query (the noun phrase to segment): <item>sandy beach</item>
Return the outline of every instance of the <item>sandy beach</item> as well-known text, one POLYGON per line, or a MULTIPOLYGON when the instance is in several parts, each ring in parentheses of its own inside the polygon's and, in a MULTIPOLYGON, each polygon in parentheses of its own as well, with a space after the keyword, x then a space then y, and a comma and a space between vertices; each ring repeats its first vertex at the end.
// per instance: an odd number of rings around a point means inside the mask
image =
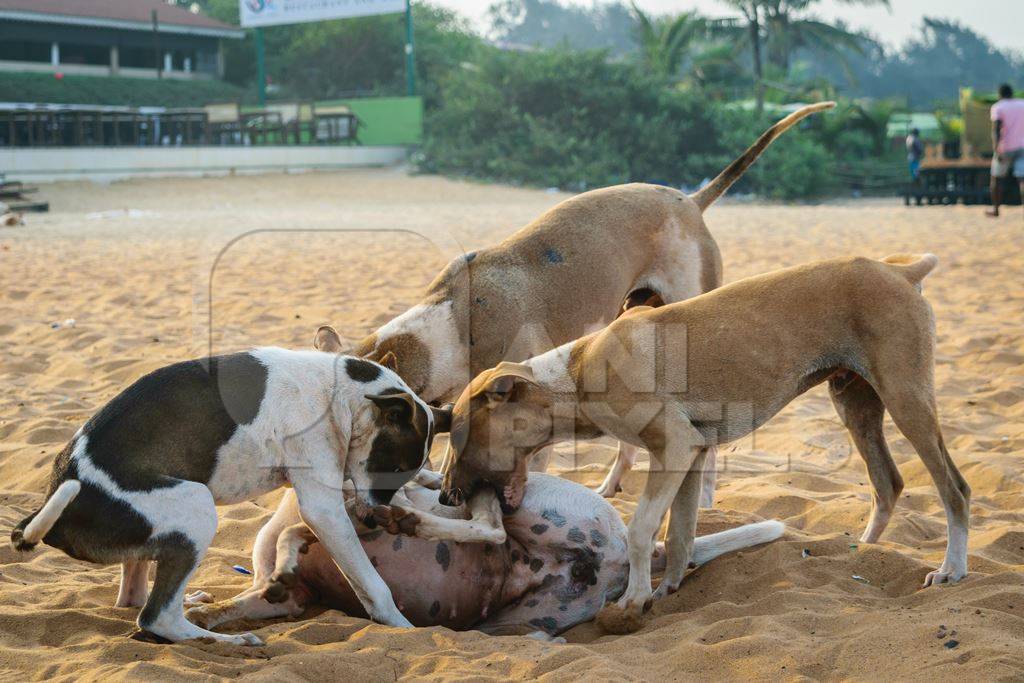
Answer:
MULTIPOLYGON (((726 281, 819 258, 930 251, 941 261, 924 285, 938 324, 936 391, 945 443, 973 490, 968 579, 957 585, 919 590, 925 574, 940 563, 945 545, 945 518, 933 483, 907 441, 886 421, 888 441, 907 485, 894 518, 879 545, 858 544, 870 507, 870 488, 864 467, 821 386, 809 391, 749 439, 724 448, 714 510, 701 511, 700 533, 763 519, 780 519, 788 528, 783 540, 713 561, 690 574, 679 592, 655 604, 640 632, 618 638, 585 623, 567 632, 567 645, 435 628, 399 631, 334 611, 315 611, 300 619, 241 624, 268 641, 265 647, 241 648, 192 642, 167 646, 131 640, 137 610, 114 608, 119 569, 78 562, 51 548, 17 554, 5 539, 15 523, 42 503, 52 459, 85 420, 138 376, 175 360, 262 345, 307 348, 318 325, 329 323, 353 341, 411 305, 450 256, 498 241, 568 195, 450 180, 387 169, 324 174, 146 180, 110 184, 66 183, 41 187, 52 212, 27 216, 27 225, 0 231, 0 681, 240 678, 267 680, 439 678, 449 680, 585 677, 589 680, 849 679, 1020 680, 1024 675, 1024 265, 1024 224, 1016 207, 998 221, 985 220, 980 207, 904 207, 895 199, 794 206, 728 201, 709 210, 706 222, 722 248, 726 281)), ((190 587, 229 598, 250 582, 231 565, 249 566, 253 538, 281 497, 281 492, 221 509, 218 536, 190 587)), ((559 450, 557 469, 586 485, 598 485, 615 451, 610 441, 559 450)), ((634 471, 613 503, 628 521, 639 495, 644 473, 634 471)))

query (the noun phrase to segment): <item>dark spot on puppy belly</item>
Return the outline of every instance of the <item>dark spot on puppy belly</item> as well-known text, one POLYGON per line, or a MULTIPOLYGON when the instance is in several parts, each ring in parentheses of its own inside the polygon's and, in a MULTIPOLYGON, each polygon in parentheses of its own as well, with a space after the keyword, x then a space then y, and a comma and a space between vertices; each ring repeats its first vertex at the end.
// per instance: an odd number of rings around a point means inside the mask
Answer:
POLYGON ((446 542, 439 542, 436 548, 435 559, 442 567, 444 571, 448 571, 451 560, 450 550, 446 542))
POLYGON ((436 618, 440 611, 440 602, 435 600, 429 609, 429 616, 432 618, 436 618))
POLYGON ((603 533, 596 529, 590 529, 590 536, 591 542, 595 548, 599 548, 604 547, 607 543, 607 537, 603 533))
POLYGON ((547 616, 542 618, 537 618, 530 620, 530 624, 552 635, 558 628, 557 622, 553 616, 547 616))
POLYGON ((380 376, 381 372, 380 367, 373 363, 361 359, 349 357, 345 360, 346 371, 350 378, 358 382, 367 383, 374 381, 380 376))
POLYGON ((266 391, 268 369, 249 352, 178 363, 157 370, 141 378, 112 400, 83 426, 89 460, 124 490, 145 491, 176 485, 179 479, 207 483, 214 473, 217 450, 230 440, 239 425, 251 423, 257 415, 266 391))
POLYGON ((540 535, 546 532, 549 528, 549 526, 544 524, 535 524, 530 527, 531 531, 536 535, 540 535))
POLYGON ((530 568, 532 572, 536 573, 540 571, 543 566, 543 561, 538 558, 534 558, 530 563, 530 568))
POLYGON ((570 542, 577 543, 586 543, 586 537, 582 531, 578 527, 574 527, 567 533, 567 538, 570 542))
POLYGON ((567 522, 566 518, 560 514, 557 510, 551 509, 545 509, 542 513, 542 517, 546 520, 552 523, 555 527, 560 528, 564 526, 567 522))

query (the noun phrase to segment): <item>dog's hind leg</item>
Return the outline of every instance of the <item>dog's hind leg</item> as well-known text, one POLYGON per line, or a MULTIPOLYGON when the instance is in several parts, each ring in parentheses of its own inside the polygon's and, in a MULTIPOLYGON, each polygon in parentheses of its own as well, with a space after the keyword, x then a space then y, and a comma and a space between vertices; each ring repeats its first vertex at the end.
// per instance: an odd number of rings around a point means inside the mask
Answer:
POLYGON ((595 491, 604 498, 613 498, 621 489, 621 481, 624 475, 632 469, 636 461, 639 448, 620 440, 619 448, 616 458, 604 481, 595 491))
POLYGON ((293 489, 288 489, 285 493, 273 515, 258 532, 252 551, 253 586, 264 586, 271 578, 276 567, 277 547, 278 539, 283 531, 301 521, 296 496, 293 489))
POLYGON ((148 578, 149 560, 125 560, 121 566, 121 577, 119 591, 115 607, 140 607, 145 604, 148 594, 148 578))
POLYGON ((708 509, 713 507, 715 490, 717 481, 717 447, 711 446, 707 450, 701 475, 701 487, 698 507, 708 509))
POLYGON ((217 526, 217 514, 212 493, 205 485, 189 481, 180 481, 173 486, 161 487, 133 500, 133 504, 147 518, 153 520, 154 534, 145 544, 157 566, 153 587, 137 622, 141 630, 172 642, 203 637, 238 645, 257 645, 263 643, 252 634, 226 635, 203 629, 185 619, 182 605, 187 582, 198 567, 212 540, 217 526))
POLYGON ((849 432, 859 453, 866 463, 868 474, 874 490, 871 517, 859 541, 866 543, 875 543, 887 526, 904 485, 902 478, 892 458, 884 436, 883 421, 885 406, 873 387, 859 375, 848 371, 829 378, 828 384, 831 397, 838 414, 849 432))
MULTIPOLYGON (((595 491, 604 498, 614 498, 621 489, 621 480, 635 465, 640 448, 634 445, 620 441, 616 457, 604 481, 595 491)), ((650 308, 656 308, 665 305, 666 301, 661 292, 649 286, 640 286, 631 290, 622 305, 619 317, 625 316, 650 308)))
POLYGON ((283 530, 279 535, 276 542, 276 563, 271 579, 261 594, 266 601, 273 603, 282 603, 289 599, 293 588, 298 584, 298 575, 299 555, 305 553, 310 545, 318 541, 314 533, 305 523, 301 522, 283 530))
POLYGON ((947 517, 947 546, 945 556, 940 568, 929 573, 924 582, 924 587, 947 582, 957 582, 967 574, 967 553, 970 489, 946 450, 939 426, 934 399, 924 387, 932 385, 929 376, 928 381, 920 383, 897 382, 889 392, 883 385, 879 392, 896 425, 911 443, 924 463, 937 487, 947 517))
POLYGON ((252 587, 232 598, 210 604, 196 606, 186 611, 185 616, 191 622, 202 628, 211 629, 225 623, 241 619, 268 619, 286 616, 296 617, 301 615, 305 607, 293 597, 285 601, 272 603, 262 597, 262 587, 252 587))

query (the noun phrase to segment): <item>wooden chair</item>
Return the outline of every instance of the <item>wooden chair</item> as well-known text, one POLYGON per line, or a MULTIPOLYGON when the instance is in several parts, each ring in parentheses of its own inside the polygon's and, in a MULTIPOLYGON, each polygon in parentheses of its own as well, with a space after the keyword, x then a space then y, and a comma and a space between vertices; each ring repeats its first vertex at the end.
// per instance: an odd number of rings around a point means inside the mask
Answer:
POLYGON ((242 118, 238 101, 229 103, 213 103, 204 105, 203 109, 206 115, 206 131, 204 136, 208 144, 242 144, 242 118))
POLYGON ((314 139, 316 143, 329 144, 341 142, 353 142, 358 144, 358 130, 359 120, 348 106, 343 104, 330 104, 324 105, 313 103, 313 113, 314 139))
POLYGON ((280 118, 280 122, 282 130, 282 141, 287 143, 290 136, 294 144, 303 144, 303 133, 309 139, 314 138, 313 113, 313 103, 289 102, 282 103, 273 103, 266 106, 266 111, 277 114, 280 118))

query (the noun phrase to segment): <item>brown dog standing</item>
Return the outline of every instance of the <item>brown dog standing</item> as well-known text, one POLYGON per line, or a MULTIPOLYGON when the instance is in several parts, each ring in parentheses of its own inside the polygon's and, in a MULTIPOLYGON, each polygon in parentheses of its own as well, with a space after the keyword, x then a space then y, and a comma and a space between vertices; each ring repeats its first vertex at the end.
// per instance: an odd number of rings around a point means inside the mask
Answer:
POLYGON ((609 435, 651 451, 652 467, 629 530, 630 577, 626 594, 602 613, 608 630, 624 630, 636 624, 650 597, 650 560, 653 538, 666 511, 672 509, 667 539, 668 567, 656 596, 672 592, 679 586, 689 562, 695 529, 700 468, 709 448, 748 435, 807 389, 828 380, 833 403, 865 461, 874 490, 873 511, 862 540, 873 543, 886 527, 903 484, 883 437, 882 418, 886 409, 921 457, 937 486, 947 514, 948 542, 943 566, 927 575, 925 585, 957 581, 967 574, 969 488, 947 452, 941 436, 933 391, 934 322, 930 307, 920 292, 920 283, 938 262, 931 254, 919 257, 895 256, 879 261, 863 258, 827 260, 745 279, 693 299, 622 317, 606 329, 519 364, 504 363, 474 379, 455 405, 452 427, 452 451, 443 483, 442 500, 458 502, 484 486, 494 487, 506 510, 518 507, 526 485, 526 463, 534 451, 555 441, 609 435))
MULTIPOLYGON (((422 399, 436 404, 454 400, 474 376, 504 360, 521 361, 608 325, 626 308, 651 301, 674 303, 709 291, 721 285, 722 271, 720 252, 703 219, 703 212, 733 185, 773 141, 804 118, 836 106, 830 101, 803 107, 775 124, 705 187, 690 196, 670 187, 633 183, 586 192, 562 202, 502 242, 455 259, 432 282, 419 303, 358 343, 352 351, 344 348, 331 328, 321 328, 315 342, 317 349, 363 356, 395 370, 422 399)), ((617 461, 599 492, 608 498, 615 495, 620 477, 634 462, 637 448, 622 443, 617 461)))

